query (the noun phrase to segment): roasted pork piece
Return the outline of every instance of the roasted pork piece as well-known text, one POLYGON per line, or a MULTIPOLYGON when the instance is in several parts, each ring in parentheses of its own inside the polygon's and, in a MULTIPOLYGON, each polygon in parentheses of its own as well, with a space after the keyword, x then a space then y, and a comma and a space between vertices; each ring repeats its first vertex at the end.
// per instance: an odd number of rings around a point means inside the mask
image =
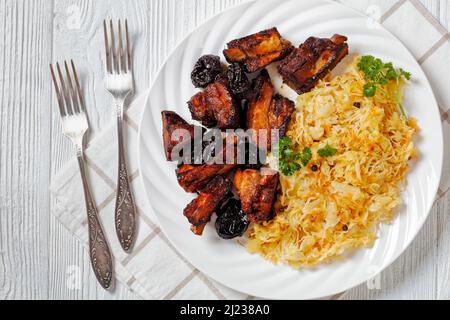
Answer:
POLYGON ((237 165, 219 164, 190 165, 184 164, 179 167, 176 172, 178 181, 180 185, 186 192, 191 193, 195 193, 199 192, 205 188, 212 179, 218 175, 224 175, 228 173, 238 166, 237 165))
POLYGON ((201 127, 197 127, 189 124, 175 112, 166 111, 162 112, 163 130, 163 137, 165 154, 168 161, 173 161, 172 156, 172 152, 175 147, 179 144, 184 143, 188 143, 192 142, 195 137, 196 130, 200 135, 204 132, 201 127))
POLYGON ((223 143, 221 150, 215 150, 214 155, 205 164, 199 165, 195 165, 184 164, 179 166, 176 172, 179 184, 187 193, 196 193, 202 191, 213 178, 218 175, 225 175, 229 173, 238 166, 238 151, 237 147, 239 142, 236 136, 230 136, 223 143), (235 150, 231 153, 230 145, 234 145, 235 150), (227 156, 232 158, 227 160, 227 156))
POLYGON ((255 81, 254 89, 255 93, 254 97, 250 102, 247 114, 247 129, 254 129, 253 142, 261 149, 271 150, 272 130, 276 129, 279 130, 279 137, 284 136, 291 119, 292 115, 295 110, 295 104, 291 101, 279 95, 274 95, 274 89, 267 71, 263 71, 259 77, 255 81))
POLYGON ((193 119, 198 121, 208 128, 216 127, 223 130, 228 129, 237 129, 241 124, 239 108, 233 97, 231 92, 226 84, 222 81, 218 81, 206 87, 205 91, 199 93, 192 98, 188 103, 193 119))
POLYGON ((270 128, 268 118, 269 111, 273 100, 274 90, 269 74, 264 70, 259 77, 255 80, 254 87, 254 97, 250 102, 247 114, 247 129, 251 129, 254 130, 253 139, 253 143, 261 149, 265 149, 269 150, 270 136, 270 128), (260 140, 260 135, 265 134, 267 145, 261 145, 260 140))
POLYGON ((292 51, 281 63, 278 68, 279 72, 283 78, 284 82, 299 94, 307 93, 313 89, 319 81, 328 75, 344 57, 348 55, 349 51, 346 36, 335 35, 330 39, 323 39, 312 37, 308 39, 299 48, 292 51))
POLYGON ((277 194, 279 181, 279 176, 278 172, 266 170, 263 175, 260 171, 248 169, 244 171, 237 171, 234 180, 234 185, 241 199, 243 211, 247 214, 249 221, 254 222, 260 222, 272 220, 274 213, 274 206, 277 194))
POLYGON ((261 70, 273 62, 281 60, 291 52, 293 48, 292 44, 288 41, 282 38, 280 34, 276 28, 273 28, 230 42, 227 46, 228 47, 224 52, 225 57, 229 63, 234 63, 239 62, 244 64, 248 72, 251 73, 261 70))
POLYGON ((232 181, 226 178, 219 176, 217 176, 210 182, 204 190, 200 193, 198 197, 189 204, 184 211, 185 216, 192 225, 191 231, 197 235, 202 235, 206 224, 210 221, 213 214, 219 207, 223 201, 227 199, 230 195, 233 185, 232 181))
POLYGON ((290 100, 281 96, 282 95, 276 95, 270 107, 268 116, 269 126, 273 129, 279 129, 279 136, 281 137, 285 136, 293 114, 295 111, 295 104, 290 100))

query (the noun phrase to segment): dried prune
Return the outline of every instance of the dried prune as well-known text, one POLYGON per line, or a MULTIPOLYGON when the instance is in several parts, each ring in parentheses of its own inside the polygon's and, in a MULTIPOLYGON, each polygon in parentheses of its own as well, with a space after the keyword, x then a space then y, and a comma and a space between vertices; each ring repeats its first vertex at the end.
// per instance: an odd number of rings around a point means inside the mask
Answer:
POLYGON ((193 85, 197 88, 205 88, 209 85, 213 83, 218 76, 222 73, 222 65, 219 57, 214 55, 205 55, 200 58, 196 64, 192 73, 191 77, 193 85))
POLYGON ((251 83, 247 75, 243 66, 238 63, 234 63, 229 67, 227 75, 228 79, 228 83, 231 90, 234 95, 242 95, 248 92, 251 88, 251 83))
POLYGON ((249 226, 249 222, 247 218, 247 215, 243 212, 241 202, 235 199, 231 199, 217 212, 218 218, 216 222, 216 229, 219 236, 225 240, 229 240, 234 238, 243 236, 247 230, 249 226))

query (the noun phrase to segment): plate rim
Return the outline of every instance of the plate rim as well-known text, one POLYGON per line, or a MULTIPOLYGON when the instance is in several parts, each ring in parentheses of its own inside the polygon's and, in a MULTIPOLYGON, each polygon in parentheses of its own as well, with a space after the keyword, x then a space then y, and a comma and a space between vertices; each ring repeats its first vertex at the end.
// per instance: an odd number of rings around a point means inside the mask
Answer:
MULTIPOLYGON (((333 292, 328 296, 320 296, 308 298, 312 300, 328 298, 336 296, 345 296, 348 291, 357 287, 370 279, 379 275, 393 264, 406 252, 422 230, 429 217, 435 201, 433 201, 425 207, 427 207, 426 213, 417 225, 420 225, 410 238, 406 243, 402 251, 392 257, 385 266, 365 280, 352 285, 347 288, 333 292)), ((186 34, 172 49, 164 60, 154 77, 154 79, 147 90, 151 92, 163 71, 172 57, 177 51, 190 37, 201 29, 207 24, 213 21, 225 13, 235 10, 240 7, 249 6, 259 2, 264 2, 264 0, 251 0, 230 7, 215 14, 202 22, 196 27, 186 34)), ((208 277, 228 288, 247 295, 253 296, 253 294, 244 290, 234 288, 217 279, 201 267, 196 266, 194 262, 188 257, 184 255, 182 250, 178 246, 170 237, 161 223, 154 207, 148 196, 147 190, 143 177, 139 181, 140 188, 144 191, 144 197, 147 204, 152 210, 160 228, 176 251, 193 266, 208 277)), ((439 110, 439 104, 433 87, 427 75, 421 65, 414 56, 409 48, 395 35, 379 22, 380 28, 398 42, 413 59, 420 69, 426 81, 425 85, 428 86, 431 91, 433 99, 432 103, 437 108, 436 112, 440 115, 439 110)), ((440 146, 439 151, 441 155, 439 158, 439 162, 437 178, 438 183, 432 193, 435 199, 442 181, 444 160, 445 156, 444 151, 444 134, 442 121, 439 121, 439 140, 440 146)), ((138 166, 140 173, 142 167, 141 148, 143 147, 141 143, 144 117, 148 104, 148 96, 145 105, 139 117, 139 128, 137 136, 137 146, 138 166)), ((370 18, 365 14, 358 10, 343 3, 331 0, 322 0, 320 1, 340 6, 352 11, 362 17, 370 18)), ((277 298, 260 296, 258 298, 275 300, 277 298)), ((292 300, 298 299, 293 296, 292 300)))

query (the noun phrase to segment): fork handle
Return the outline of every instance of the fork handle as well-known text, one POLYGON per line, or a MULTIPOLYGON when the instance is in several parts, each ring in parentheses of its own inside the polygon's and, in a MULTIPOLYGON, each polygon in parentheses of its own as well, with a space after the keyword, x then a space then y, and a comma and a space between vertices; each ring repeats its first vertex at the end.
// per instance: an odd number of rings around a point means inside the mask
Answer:
POLYGON ((124 109, 124 101, 116 101, 118 125, 119 164, 118 166, 119 170, 118 176, 117 193, 115 215, 115 221, 117 236, 124 251, 129 252, 132 248, 135 240, 136 224, 136 215, 135 204, 131 189, 130 182, 126 160, 124 144, 124 131, 123 127, 124 109))
POLYGON ((78 159, 85 196, 88 222, 89 236, 89 254, 93 270, 101 286, 105 289, 109 289, 111 286, 113 270, 112 261, 112 255, 101 224, 99 218, 98 212, 93 200, 87 179, 85 168, 85 163, 83 154, 79 151, 78 155, 78 159))

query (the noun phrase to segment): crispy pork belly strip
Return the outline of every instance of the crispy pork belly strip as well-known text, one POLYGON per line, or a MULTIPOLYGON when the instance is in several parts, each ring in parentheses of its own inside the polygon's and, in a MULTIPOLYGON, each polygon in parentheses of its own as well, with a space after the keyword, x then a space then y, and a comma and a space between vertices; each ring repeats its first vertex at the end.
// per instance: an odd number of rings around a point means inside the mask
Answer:
POLYGON ((282 137, 286 135, 287 129, 291 120, 292 116, 295 111, 295 103, 288 99, 283 97, 280 95, 276 95, 273 101, 269 110, 269 114, 268 116, 269 120, 269 124, 272 129, 279 129, 279 136, 282 137))
POLYGON ((188 205, 184 211, 185 216, 192 225, 191 231, 198 235, 202 235, 204 228, 211 218, 214 213, 225 199, 230 196, 233 184, 230 180, 219 176, 215 177, 199 195, 199 196, 188 205))
POLYGON ((177 178, 180 185, 187 193, 196 193, 202 191, 212 179, 218 175, 226 175, 238 166, 237 156, 238 154, 238 138, 232 135, 227 137, 222 146, 221 150, 216 152, 213 158, 210 159, 206 164, 198 165, 183 164, 176 169, 177 178), (234 145, 234 150, 229 149, 229 145, 234 145), (227 151, 234 151, 231 153, 227 155, 227 151), (231 159, 227 159, 227 156, 234 157, 231 159))
POLYGON ((261 149, 270 150, 270 128, 268 115, 273 99, 274 89, 267 71, 263 71, 259 77, 255 80, 254 89, 254 97, 250 102, 247 114, 247 129, 251 129, 254 130, 253 137, 253 142, 261 149), (264 134, 267 138, 267 142, 265 145, 261 145, 260 140, 264 138, 259 136, 264 134))
POLYGON ((288 41, 282 38, 276 27, 272 29, 266 30, 231 42, 226 46, 228 47, 224 52, 225 57, 229 63, 234 63, 239 62, 244 64, 248 72, 251 73, 261 70, 273 62, 281 60, 291 52, 293 48, 292 44, 288 41))
POLYGON ((313 89, 320 80, 326 77, 349 52, 348 44, 346 43, 347 39, 345 36, 335 35, 330 39, 323 39, 312 37, 308 39, 298 49, 294 49, 279 65, 278 69, 285 83, 293 89, 299 94, 307 93, 313 89))
POLYGON ((272 219, 274 214, 274 206, 277 194, 279 181, 279 173, 268 171, 269 174, 261 174, 261 172, 256 170, 246 170, 244 171, 237 171, 234 180, 234 185, 241 199, 243 211, 247 214, 250 221, 253 222, 257 222, 268 221, 272 219))
POLYGON ((232 171, 238 165, 216 164, 192 165, 186 165, 186 164, 179 167, 176 172, 178 181, 180 185, 186 192, 191 193, 195 193, 199 192, 205 188, 212 179, 218 175, 224 175, 232 171))
POLYGON ((206 88, 205 91, 199 93, 192 98, 188 103, 193 119, 201 122, 205 126, 210 128, 212 127, 216 127, 223 130, 228 129, 235 129, 239 127, 241 122, 239 108, 226 84, 221 81, 217 81, 206 88))
POLYGON ((210 128, 214 126, 217 122, 215 118, 213 109, 208 106, 206 98, 206 92, 202 91, 195 95, 188 103, 189 109, 191 113, 193 119, 198 121, 206 127, 210 128))
MULTIPOLYGON (((175 112, 166 111, 162 112, 163 130, 163 137, 165 154, 168 161, 172 161, 172 152, 175 147, 179 144, 184 142, 188 143, 193 140, 195 135, 195 131, 196 127, 189 124, 177 114, 175 112)), ((203 133, 203 128, 202 130, 199 126, 197 131, 203 133)))
POLYGON ((274 89, 269 76, 267 72, 263 71, 260 76, 260 77, 255 80, 255 94, 250 103, 247 115, 247 129, 254 129, 253 141, 259 148, 264 149, 271 150, 271 146, 272 130, 277 129, 279 130, 279 135, 284 136, 291 119, 292 115, 295 110, 295 104, 291 101, 279 95, 274 96, 274 89), (261 140, 266 137, 267 142, 263 144, 261 140))
POLYGON ((240 115, 239 108, 233 97, 231 92, 227 85, 221 82, 217 82, 207 87, 206 92, 206 100, 208 105, 213 109, 215 118, 217 122, 216 126, 220 129, 237 129, 240 125, 240 115))
POLYGON ((205 224, 200 226, 196 226, 192 225, 191 227, 191 230, 195 235, 202 236, 205 228, 207 224, 205 224))

